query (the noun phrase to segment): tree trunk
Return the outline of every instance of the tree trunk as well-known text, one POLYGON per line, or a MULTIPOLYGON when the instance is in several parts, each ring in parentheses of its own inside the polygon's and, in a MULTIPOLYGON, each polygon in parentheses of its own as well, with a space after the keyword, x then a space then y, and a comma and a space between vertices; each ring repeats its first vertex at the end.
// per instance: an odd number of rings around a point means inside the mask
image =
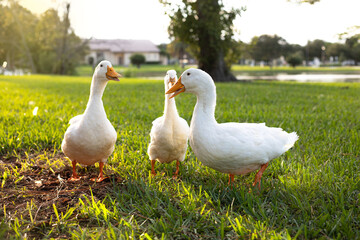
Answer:
MULTIPOLYGON (((227 67, 225 63, 224 57, 224 53, 221 44, 221 29, 214 26, 211 32, 207 27, 200 27, 198 30, 198 36, 199 38, 198 43, 200 51, 198 58, 198 62, 199 68, 208 73, 212 77, 215 82, 223 82, 236 81, 236 79, 227 67)), ((200 26, 205 26, 212 22, 215 24, 215 22, 220 21, 220 12, 216 14, 209 12, 207 8, 210 6, 214 9, 218 9, 220 11, 220 8, 218 0, 214 0, 205 2, 197 1, 198 21, 200 26)))
POLYGON ((13 56, 11 49, 10 51, 8 50, 6 55, 7 67, 8 70, 13 71, 15 69, 14 66, 13 59, 12 54, 13 56))
POLYGON ((236 77, 233 75, 227 67, 225 63, 224 58, 222 52, 220 52, 216 59, 217 59, 215 62, 211 63, 206 63, 199 61, 199 68, 206 72, 213 78, 214 82, 224 82, 237 81, 236 77))
POLYGON ((69 17, 70 3, 67 3, 66 7, 66 11, 64 19, 64 35, 63 35, 61 51, 60 56, 60 67, 59 71, 60 75, 62 75, 66 74, 67 70, 66 64, 67 58, 66 59, 67 49, 67 45, 68 33, 70 26, 69 17))

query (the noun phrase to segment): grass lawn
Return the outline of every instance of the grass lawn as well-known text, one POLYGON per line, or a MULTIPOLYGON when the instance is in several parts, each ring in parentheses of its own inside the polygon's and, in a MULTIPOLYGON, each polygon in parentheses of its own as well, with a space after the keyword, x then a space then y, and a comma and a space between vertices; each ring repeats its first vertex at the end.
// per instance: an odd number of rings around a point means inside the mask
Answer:
MULTIPOLYGON (((90 167, 77 167, 82 180, 76 183, 66 182, 71 173, 70 161, 61 153, 60 144, 70 118, 84 111, 88 98, 90 82, 90 77, 43 76, 0 77, 0 239, 50 238, 63 239, 171 239, 316 239, 357 239, 360 235, 360 83, 319 84, 305 84, 290 82, 217 83, 218 102, 215 116, 219 122, 235 121, 244 122, 266 122, 268 126, 281 127, 287 131, 296 131, 300 138, 293 148, 279 158, 272 161, 263 176, 261 193, 251 187, 255 174, 235 177, 235 187, 232 191, 227 185, 228 176, 203 166, 189 149, 187 158, 181 166, 178 180, 171 179, 176 164, 156 164, 157 177, 150 177, 150 162, 146 153, 152 121, 163 114, 163 81, 153 81, 138 79, 123 79, 119 82, 110 82, 105 91, 103 99, 107 115, 119 134, 115 150, 105 166, 104 172, 109 179, 101 183, 93 183, 88 179, 98 175, 98 165, 90 167), (38 107, 37 115, 33 115, 34 107, 38 107)), ((182 94, 176 98, 178 110, 181 116, 190 122, 195 100, 194 95, 182 94)))

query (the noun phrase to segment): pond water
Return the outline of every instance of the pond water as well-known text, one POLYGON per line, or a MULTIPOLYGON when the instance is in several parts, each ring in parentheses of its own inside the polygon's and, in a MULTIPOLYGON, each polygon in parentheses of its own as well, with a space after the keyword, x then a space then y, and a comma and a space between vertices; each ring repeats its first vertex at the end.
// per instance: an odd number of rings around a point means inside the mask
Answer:
MULTIPOLYGON (((236 78, 240 81, 266 80, 273 81, 286 81, 307 82, 311 82, 315 83, 317 82, 322 83, 345 82, 360 82, 360 74, 318 74, 308 73, 294 74, 278 73, 280 74, 268 75, 236 75, 236 78)), ((145 77, 143 78, 154 80, 162 80, 165 78, 162 76, 152 76, 150 77, 145 77)))
POLYGON ((269 75, 254 76, 250 75, 237 75, 236 78, 241 81, 258 80, 265 80, 286 81, 309 82, 322 82, 326 83, 337 82, 360 82, 360 74, 314 74, 310 73, 292 74, 280 73, 278 74, 269 76, 269 75))

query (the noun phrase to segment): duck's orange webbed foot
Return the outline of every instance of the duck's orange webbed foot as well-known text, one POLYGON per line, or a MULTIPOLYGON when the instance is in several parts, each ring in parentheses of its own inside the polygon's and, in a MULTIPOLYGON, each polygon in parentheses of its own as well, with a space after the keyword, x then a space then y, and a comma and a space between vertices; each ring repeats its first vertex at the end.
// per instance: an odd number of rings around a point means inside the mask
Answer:
POLYGON ((76 161, 72 161, 72 165, 73 169, 72 176, 67 180, 71 182, 79 181, 81 178, 77 175, 76 170, 76 161))
POLYGON ((92 178, 89 180, 96 182, 101 182, 109 177, 104 177, 103 175, 103 171, 104 163, 102 162, 100 162, 99 165, 100 172, 98 177, 96 178, 92 178))

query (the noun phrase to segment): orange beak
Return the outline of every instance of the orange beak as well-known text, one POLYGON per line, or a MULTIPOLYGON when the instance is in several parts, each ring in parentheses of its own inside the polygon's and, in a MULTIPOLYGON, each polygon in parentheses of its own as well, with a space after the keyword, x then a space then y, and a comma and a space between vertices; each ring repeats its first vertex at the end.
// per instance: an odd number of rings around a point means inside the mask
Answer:
POLYGON ((171 95, 169 99, 174 97, 179 94, 185 91, 185 87, 181 82, 181 75, 180 77, 176 83, 165 93, 168 94, 173 93, 175 94, 171 95))
POLYGON ((119 79, 117 78, 122 77, 122 75, 116 72, 113 67, 111 67, 107 66, 107 71, 106 75, 107 79, 112 80, 119 81, 119 79))

